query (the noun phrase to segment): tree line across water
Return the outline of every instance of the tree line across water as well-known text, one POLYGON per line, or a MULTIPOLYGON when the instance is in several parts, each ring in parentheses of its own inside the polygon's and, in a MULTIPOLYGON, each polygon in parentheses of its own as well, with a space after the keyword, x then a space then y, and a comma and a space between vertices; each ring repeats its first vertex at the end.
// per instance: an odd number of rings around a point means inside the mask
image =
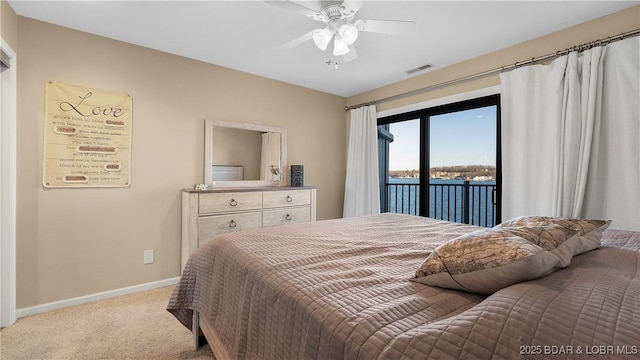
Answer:
MULTIPOLYGON (((429 174, 430 178, 454 179, 471 180, 479 178, 490 179, 495 179, 496 170, 495 166, 481 165, 459 165, 455 166, 431 167, 429 174)), ((413 169, 409 170, 393 170, 389 171, 389 176, 393 178, 419 178, 420 171, 417 169, 413 169)))

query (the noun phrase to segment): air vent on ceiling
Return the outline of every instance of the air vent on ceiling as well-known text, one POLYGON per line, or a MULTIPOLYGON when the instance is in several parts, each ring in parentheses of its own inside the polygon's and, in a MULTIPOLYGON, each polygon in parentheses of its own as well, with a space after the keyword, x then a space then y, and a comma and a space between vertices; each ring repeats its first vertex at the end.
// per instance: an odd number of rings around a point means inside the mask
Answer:
POLYGON ((434 66, 433 64, 426 64, 410 70, 406 71, 407 74, 413 74, 420 71, 425 70, 434 66))

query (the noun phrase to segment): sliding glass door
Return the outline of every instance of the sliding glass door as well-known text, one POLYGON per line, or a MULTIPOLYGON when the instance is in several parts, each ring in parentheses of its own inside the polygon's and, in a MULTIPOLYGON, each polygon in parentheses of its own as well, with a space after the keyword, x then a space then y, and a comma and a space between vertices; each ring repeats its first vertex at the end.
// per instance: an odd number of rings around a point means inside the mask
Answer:
POLYGON ((381 194, 381 211, 426 216, 439 219, 491 227, 500 221, 500 159, 499 96, 497 95, 379 119, 379 138, 381 194))

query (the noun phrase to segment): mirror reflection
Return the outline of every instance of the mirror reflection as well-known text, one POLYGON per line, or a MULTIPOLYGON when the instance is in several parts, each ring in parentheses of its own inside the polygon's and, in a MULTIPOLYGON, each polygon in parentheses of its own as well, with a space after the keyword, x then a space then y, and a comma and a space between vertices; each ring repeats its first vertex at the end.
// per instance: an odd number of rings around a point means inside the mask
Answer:
POLYGON ((215 182, 217 186, 270 186, 286 184, 284 177, 286 162, 286 131, 281 128, 238 122, 215 120, 206 120, 205 125, 205 180, 208 185, 215 182))
POLYGON ((260 175, 264 176, 260 170, 261 166, 262 136, 261 132, 251 130, 219 127, 215 127, 213 134, 213 156, 212 181, 231 180, 265 180, 260 175))

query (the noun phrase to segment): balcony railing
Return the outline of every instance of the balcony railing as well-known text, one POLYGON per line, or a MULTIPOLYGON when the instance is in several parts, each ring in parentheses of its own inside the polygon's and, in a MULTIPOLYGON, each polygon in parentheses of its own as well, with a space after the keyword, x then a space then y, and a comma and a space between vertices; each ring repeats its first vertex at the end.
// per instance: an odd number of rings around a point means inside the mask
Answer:
MULTIPOLYGON (((494 182, 446 181, 440 183, 429 183, 429 206, 424 215, 437 219, 489 227, 495 226, 497 217, 496 200, 496 186, 494 182)), ((391 212, 416 215, 420 215, 420 187, 418 182, 410 182, 396 183, 386 183, 387 196, 386 211, 391 212)))

